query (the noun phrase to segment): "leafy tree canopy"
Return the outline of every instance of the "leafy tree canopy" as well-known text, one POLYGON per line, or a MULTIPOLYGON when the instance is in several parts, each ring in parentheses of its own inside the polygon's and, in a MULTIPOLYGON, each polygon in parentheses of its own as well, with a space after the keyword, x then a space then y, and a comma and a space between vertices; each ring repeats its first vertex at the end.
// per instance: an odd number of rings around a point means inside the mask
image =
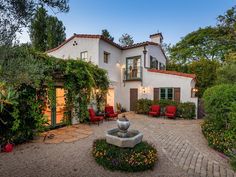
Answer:
POLYGON ((68 0, 16 0, 0 0, 0 45, 11 45, 13 40, 15 37, 16 32, 21 32, 22 27, 27 27, 32 18, 35 11, 39 5, 45 5, 60 12, 68 12, 69 10, 68 0))
POLYGON ((235 46, 235 42, 227 40, 227 33, 223 30, 221 28, 215 27, 208 27, 204 28, 201 28, 196 31, 192 32, 187 35, 179 42, 170 49, 170 59, 178 63, 188 63, 194 61, 196 61, 202 58, 208 59, 209 60, 213 60, 224 61, 225 57, 225 56, 229 51, 236 50, 235 46))
POLYGON ((107 29, 103 29, 102 31, 102 35, 108 39, 112 41, 114 41, 114 37, 110 35, 109 31, 107 29))
POLYGON ((30 37, 33 47, 37 50, 41 51, 45 51, 46 50, 47 40, 46 30, 47 12, 43 7, 40 7, 37 11, 31 23, 30 30, 30 37))
POLYGON ((235 39, 236 35, 236 6, 232 7, 231 9, 227 10, 227 12, 223 15, 218 16, 217 21, 218 19, 218 26, 221 27, 226 27, 223 29, 230 31, 233 38, 234 37, 235 39))
POLYGON ((209 87, 213 86, 215 83, 217 75, 216 76, 217 70, 220 66, 219 62, 217 61, 210 61, 207 59, 200 59, 199 61, 195 61, 190 64, 189 65, 189 73, 193 73, 196 74, 197 84, 196 82, 196 87, 197 87, 199 91, 198 90, 197 96, 202 97, 203 94, 205 90, 209 87))
POLYGON ((236 84, 236 53, 232 53, 226 56, 226 60, 223 65, 223 66, 218 69, 217 74, 217 83, 222 84, 236 84))
POLYGON ((119 40, 121 46, 128 46, 134 44, 134 41, 132 36, 126 33, 122 35, 119 40))
POLYGON ((213 60, 224 61, 227 54, 234 52, 236 52, 236 6, 228 10, 224 15, 220 15, 217 19, 218 25, 213 27, 209 26, 210 27, 201 28, 188 34, 179 42, 175 45, 169 48, 170 58, 173 62, 182 63, 186 63, 190 62, 204 58, 209 60, 213 60))
POLYGON ((65 31, 65 27, 63 25, 62 21, 58 20, 58 18, 53 16, 49 16, 47 15, 47 11, 42 7, 40 7, 37 11, 31 23, 30 30, 30 37, 34 48, 39 51, 45 51, 52 48, 56 47, 64 41, 66 37, 65 31))

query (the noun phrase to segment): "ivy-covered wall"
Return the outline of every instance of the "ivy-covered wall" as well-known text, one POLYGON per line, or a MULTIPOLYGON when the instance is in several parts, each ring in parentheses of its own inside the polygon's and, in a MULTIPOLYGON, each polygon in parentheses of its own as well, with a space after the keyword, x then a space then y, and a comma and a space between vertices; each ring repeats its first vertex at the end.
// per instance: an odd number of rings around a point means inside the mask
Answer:
POLYGON ((99 68, 91 63, 88 63, 81 60, 64 60, 48 56, 45 54, 36 52, 27 46, 18 46, 10 48, 0 47, 0 80, 1 84, 0 95, 0 142, 12 141, 19 143, 32 138, 35 133, 44 130, 46 121, 43 113, 45 108, 46 102, 55 103, 55 87, 58 82, 62 83, 66 91, 65 98, 66 105, 64 119, 71 120, 72 112, 79 122, 85 122, 88 117, 87 107, 91 99, 96 99, 99 105, 105 101, 105 97, 109 84, 107 74, 105 70, 99 68), (48 94, 48 100, 46 98, 48 94))

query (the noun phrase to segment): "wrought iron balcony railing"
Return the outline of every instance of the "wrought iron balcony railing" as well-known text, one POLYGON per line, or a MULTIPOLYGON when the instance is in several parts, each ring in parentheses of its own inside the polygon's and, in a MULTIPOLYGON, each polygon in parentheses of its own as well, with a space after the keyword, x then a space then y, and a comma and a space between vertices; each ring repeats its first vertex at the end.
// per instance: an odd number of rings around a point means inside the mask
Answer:
POLYGON ((142 79, 142 67, 138 67, 133 69, 128 69, 124 68, 123 71, 123 80, 126 81, 132 81, 136 80, 141 81, 142 79))

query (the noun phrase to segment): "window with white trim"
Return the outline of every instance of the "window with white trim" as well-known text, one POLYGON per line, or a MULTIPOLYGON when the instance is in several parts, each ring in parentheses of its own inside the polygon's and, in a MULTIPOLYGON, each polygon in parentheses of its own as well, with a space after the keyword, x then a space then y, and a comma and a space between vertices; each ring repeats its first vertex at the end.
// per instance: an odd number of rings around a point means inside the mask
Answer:
POLYGON ((110 54, 110 53, 104 51, 104 63, 108 63, 109 62, 110 54))
POLYGON ((80 54, 81 59, 87 61, 88 59, 88 52, 86 51, 82 52, 80 54))
POLYGON ((158 61, 155 57, 151 56, 150 57, 150 68, 153 69, 158 69, 158 61))
POLYGON ((164 100, 163 99, 173 100, 174 96, 173 92, 173 88, 160 88, 160 99, 164 100))

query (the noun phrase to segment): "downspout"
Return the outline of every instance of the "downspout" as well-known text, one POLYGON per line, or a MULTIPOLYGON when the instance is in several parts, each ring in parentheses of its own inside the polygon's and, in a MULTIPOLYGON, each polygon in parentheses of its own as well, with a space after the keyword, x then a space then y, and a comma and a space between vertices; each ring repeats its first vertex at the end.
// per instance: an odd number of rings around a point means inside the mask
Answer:
POLYGON ((147 53, 146 46, 144 46, 143 55, 144 53, 144 68, 146 68, 147 70, 146 63, 146 55, 147 53))
MULTIPOLYGON (((145 69, 149 69, 146 65, 146 55, 147 53, 146 46, 145 44, 143 52, 144 56, 144 67, 145 69)), ((143 69, 142 72, 142 80, 141 84, 143 87, 143 69)))

